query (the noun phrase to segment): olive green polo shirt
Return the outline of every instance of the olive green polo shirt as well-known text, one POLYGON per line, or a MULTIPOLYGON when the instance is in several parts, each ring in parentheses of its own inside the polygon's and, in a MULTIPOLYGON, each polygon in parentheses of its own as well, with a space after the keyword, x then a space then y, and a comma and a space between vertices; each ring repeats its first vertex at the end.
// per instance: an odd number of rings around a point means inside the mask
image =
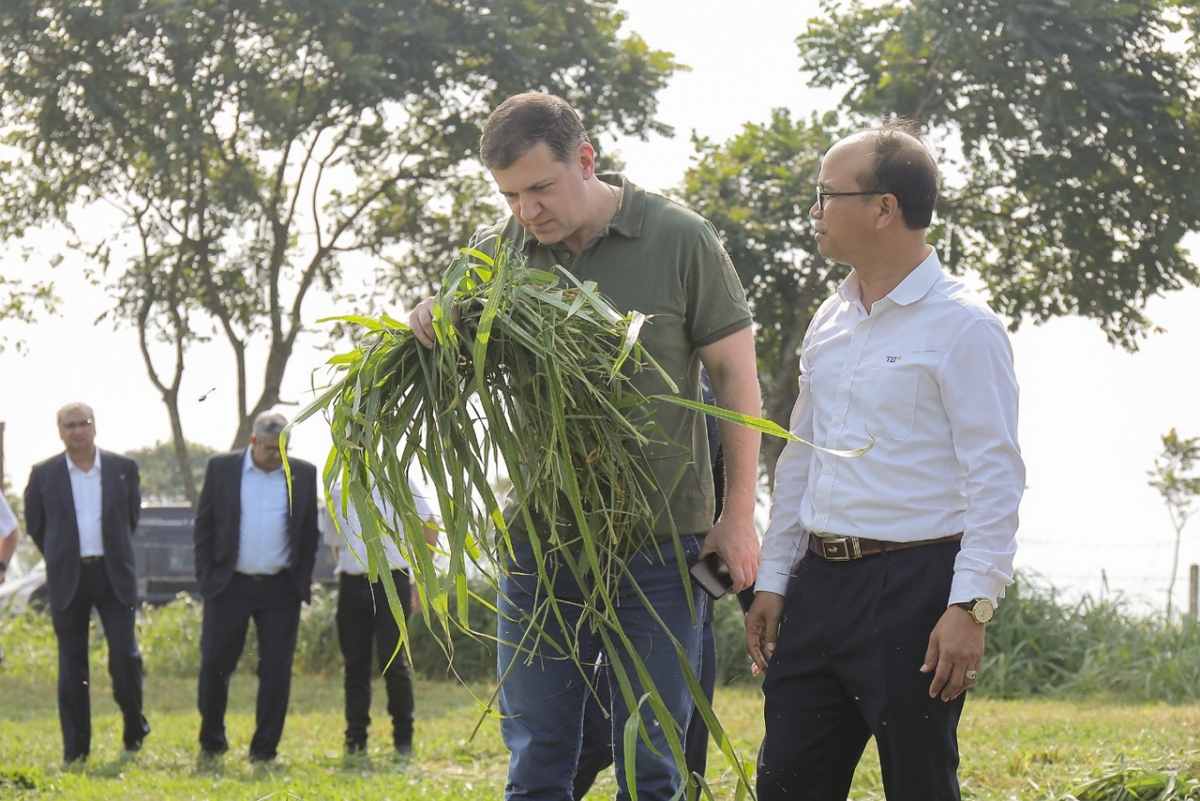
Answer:
MULTIPOLYGON (((543 246, 513 218, 480 231, 474 239, 485 247, 488 239, 499 236, 524 252, 531 268, 548 270, 558 263, 583 281, 594 281, 599 289, 622 314, 634 310, 650 316, 640 333, 642 345, 676 383, 682 397, 701 401, 698 348, 717 342, 753 324, 743 288, 712 224, 686 207, 633 185, 620 175, 603 175, 598 178, 621 189, 619 206, 612 220, 576 255, 563 244, 543 246)), ((660 542, 671 538, 672 524, 680 535, 707 533, 712 525, 715 507, 708 439, 703 415, 672 404, 656 402, 652 410, 663 436, 643 449, 663 493, 648 492, 653 509, 670 508, 670 516, 660 513, 641 530, 660 542)), ((670 394, 670 388, 657 372, 650 368, 633 374, 632 383, 643 395, 670 394)), ((526 537, 523 517, 510 505, 505 516, 515 537, 526 537)))

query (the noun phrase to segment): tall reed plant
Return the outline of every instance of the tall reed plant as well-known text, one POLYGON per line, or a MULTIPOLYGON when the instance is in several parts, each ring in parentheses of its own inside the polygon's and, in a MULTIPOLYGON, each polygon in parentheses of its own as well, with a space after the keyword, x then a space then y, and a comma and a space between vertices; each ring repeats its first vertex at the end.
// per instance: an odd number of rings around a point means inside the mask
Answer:
POLYGON ((1058 590, 1029 573, 1021 573, 1000 606, 996 618, 988 625, 987 646, 981 678, 974 691, 993 696, 1019 698, 1042 696, 1104 698, 1134 701, 1192 702, 1200 698, 1200 626, 1192 619, 1169 621, 1162 615, 1136 614, 1122 598, 1099 600, 1087 595, 1077 600, 1066 600, 1058 590))

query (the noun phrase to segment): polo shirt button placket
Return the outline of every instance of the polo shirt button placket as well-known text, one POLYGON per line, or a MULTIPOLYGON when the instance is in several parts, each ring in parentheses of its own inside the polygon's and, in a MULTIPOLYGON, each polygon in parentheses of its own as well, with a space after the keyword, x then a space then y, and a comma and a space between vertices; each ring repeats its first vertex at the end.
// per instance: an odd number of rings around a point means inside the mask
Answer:
POLYGON ((578 276, 580 264, 574 253, 568 250, 559 254, 559 261, 560 265, 568 269, 573 274, 578 276))

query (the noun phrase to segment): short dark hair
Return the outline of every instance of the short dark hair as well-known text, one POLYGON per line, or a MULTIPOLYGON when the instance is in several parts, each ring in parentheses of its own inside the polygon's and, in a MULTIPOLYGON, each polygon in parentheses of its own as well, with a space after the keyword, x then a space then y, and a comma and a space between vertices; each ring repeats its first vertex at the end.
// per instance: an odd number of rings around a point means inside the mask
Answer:
POLYGON ((491 170, 507 169, 534 147, 543 142, 547 144, 556 160, 566 164, 572 160, 579 145, 591 141, 578 115, 566 101, 552 94, 529 92, 509 97, 489 115, 483 127, 480 145, 480 156, 485 167, 491 170))
POLYGON ((906 227, 912 231, 929 228, 938 193, 938 171, 932 155, 919 137, 919 126, 912 120, 896 119, 861 134, 873 151, 874 158, 871 164, 857 179, 863 190, 891 193, 896 197, 906 227))

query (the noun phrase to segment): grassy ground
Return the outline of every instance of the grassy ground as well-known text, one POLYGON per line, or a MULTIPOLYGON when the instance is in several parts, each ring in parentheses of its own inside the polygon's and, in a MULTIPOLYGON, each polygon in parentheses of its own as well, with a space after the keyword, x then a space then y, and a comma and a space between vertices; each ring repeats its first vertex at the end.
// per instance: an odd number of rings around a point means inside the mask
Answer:
MULTIPOLYGON (((235 676, 228 723, 232 749, 215 767, 197 765, 195 686, 192 680, 149 677, 146 707, 154 729, 143 752, 129 759, 120 756, 120 723, 102 667, 93 687, 94 738, 91 759, 84 769, 62 770, 53 676, 4 676, 0 684, 0 797, 139 801, 143 799, 421 799, 465 801, 500 798, 507 759, 494 718, 485 719, 473 740, 469 739, 481 710, 470 689, 446 683, 419 682, 417 692, 419 717, 414 758, 401 762, 391 754, 381 686, 377 686, 371 747, 367 758, 345 760, 340 749, 342 728, 340 679, 301 674, 294 682, 291 708, 277 764, 269 768, 251 767, 245 755, 253 724, 254 677, 235 676)), ((970 700, 961 729, 964 797, 980 799, 1055 799, 1074 783, 1123 759, 1130 764, 1196 767, 1200 760, 1200 705, 1109 705, 1074 702, 970 700)), ((761 733, 759 693, 751 687, 720 690, 717 709, 744 758, 752 758, 761 733)), ((878 767, 870 748, 855 782, 854 799, 882 799, 878 767)), ((717 799, 733 798, 733 785, 718 753, 710 757, 710 779, 717 799)), ((592 793, 592 799, 612 798, 615 784, 610 770, 592 793)), ((479 687, 474 694, 486 699, 488 688, 479 687)))

